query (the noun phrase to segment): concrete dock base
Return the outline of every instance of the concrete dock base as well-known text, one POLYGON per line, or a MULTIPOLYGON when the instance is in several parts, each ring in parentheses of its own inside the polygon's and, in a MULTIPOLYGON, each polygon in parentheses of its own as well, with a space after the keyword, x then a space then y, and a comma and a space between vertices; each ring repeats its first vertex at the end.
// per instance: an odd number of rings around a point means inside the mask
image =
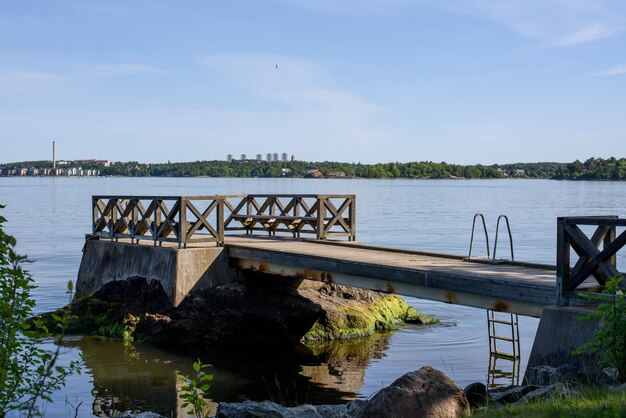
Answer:
POLYGON ((76 287, 76 293, 78 297, 92 293, 109 281, 122 280, 137 276, 158 280, 162 285, 173 306, 178 306, 191 291, 212 287, 231 282, 233 277, 228 262, 227 251, 220 247, 205 247, 181 249, 174 247, 163 247, 99 240, 87 240, 79 270, 76 287))
POLYGON ((607 378, 598 362, 598 356, 594 353, 588 351, 580 355, 573 355, 572 351, 592 340, 595 332, 599 327, 601 322, 597 319, 589 320, 584 320, 580 317, 589 313, 589 309, 576 307, 546 307, 543 311, 528 363, 525 375, 525 381, 529 376, 531 367, 550 366, 555 368, 568 367, 585 380, 593 382, 605 382, 607 378))

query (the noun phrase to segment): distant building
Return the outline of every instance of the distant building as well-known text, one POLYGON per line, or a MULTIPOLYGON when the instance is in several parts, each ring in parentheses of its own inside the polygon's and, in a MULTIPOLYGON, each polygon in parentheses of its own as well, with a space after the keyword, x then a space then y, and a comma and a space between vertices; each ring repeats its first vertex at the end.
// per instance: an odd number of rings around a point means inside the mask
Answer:
POLYGON ((319 170, 315 169, 313 170, 309 170, 307 174, 307 177, 318 178, 320 178, 324 176, 322 172, 319 170))
POLYGON ((262 154, 257 154, 256 156, 256 160, 258 161, 262 161, 263 157, 262 158, 262 154))
POLYGON ((245 154, 241 154, 240 159, 242 161, 246 160, 247 159, 247 155, 245 154))
POLYGON ((228 162, 231 162, 234 158, 232 154, 228 154, 226 159, 227 159, 228 162))
POLYGON ((277 153, 273 153, 272 161, 278 161, 279 159, 279 154, 277 153))
POLYGON ((272 161, 272 157, 271 153, 267 153, 266 156, 266 158, 267 162, 271 162, 272 161))
POLYGON ((294 154, 292 154, 291 157, 291 162, 295 162, 296 160, 296 158, 294 154))
POLYGON ((282 153, 281 158, 282 162, 288 162, 288 154, 286 153, 282 153))

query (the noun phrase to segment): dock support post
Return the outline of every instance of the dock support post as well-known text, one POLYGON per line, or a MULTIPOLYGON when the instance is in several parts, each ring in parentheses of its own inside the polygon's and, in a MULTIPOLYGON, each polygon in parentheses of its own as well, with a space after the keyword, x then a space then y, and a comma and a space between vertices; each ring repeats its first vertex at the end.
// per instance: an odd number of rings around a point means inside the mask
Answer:
POLYGON ((570 270, 570 246, 569 237, 566 233, 565 228, 565 219, 558 216, 557 221, 556 270, 556 296, 557 306, 561 307, 569 305, 569 300, 567 296, 570 270))

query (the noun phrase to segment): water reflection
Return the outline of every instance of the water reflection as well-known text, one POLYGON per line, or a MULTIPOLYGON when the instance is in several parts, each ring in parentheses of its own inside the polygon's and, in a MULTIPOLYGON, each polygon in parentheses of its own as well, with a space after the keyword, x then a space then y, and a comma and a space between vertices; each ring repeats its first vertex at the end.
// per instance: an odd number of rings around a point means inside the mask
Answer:
MULTIPOLYGON (((209 393, 211 414, 216 412, 217 402, 234 402, 246 400, 271 400, 289 405, 304 403, 339 403, 356 397, 364 382, 365 371, 371 360, 384 357, 383 351, 388 348, 390 334, 379 334, 369 338, 302 345, 280 349, 273 347, 248 347, 243 354, 240 350, 229 350, 201 356, 202 361, 214 365, 206 370, 215 376, 209 393)), ((87 337, 63 343, 67 347, 78 348, 86 356, 86 367, 92 374, 91 403, 91 413, 96 416, 111 416, 124 411, 153 411, 166 416, 186 416, 181 409, 177 397, 177 390, 180 386, 180 376, 193 374, 193 359, 144 343, 128 343, 97 337, 87 337)))

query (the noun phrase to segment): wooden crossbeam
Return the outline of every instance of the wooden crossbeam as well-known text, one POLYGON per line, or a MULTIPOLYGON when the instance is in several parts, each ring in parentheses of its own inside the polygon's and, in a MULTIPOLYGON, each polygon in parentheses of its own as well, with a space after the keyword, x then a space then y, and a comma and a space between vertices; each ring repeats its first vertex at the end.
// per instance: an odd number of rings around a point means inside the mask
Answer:
POLYGON ((196 232, 204 227, 213 237, 217 237, 218 233, 210 224, 208 220, 208 217, 218 205, 218 201, 214 200, 205 210, 202 215, 198 210, 193 204, 192 202, 187 202, 187 206, 197 219, 197 221, 193 223, 189 229, 186 233, 188 238, 191 238, 196 232))
MULTIPOLYGON (((570 273, 572 277, 577 277, 582 268, 592 260, 592 256, 588 254, 583 251, 579 252, 580 247, 576 246, 574 249, 580 257, 576 264, 570 273)), ((589 240, 597 249, 611 230, 612 230, 612 226, 602 225, 597 228, 592 236, 589 240)), ((594 276, 599 282, 602 280, 607 280, 604 278, 597 278, 601 274, 595 271, 594 276)))
POLYGON ((600 252, 594 244, 590 240, 577 226, 565 224, 564 228, 566 232, 572 239, 570 243, 577 253, 580 249, 589 260, 580 269, 575 276, 570 276, 569 284, 567 282, 567 290, 575 290, 588 276, 593 275, 602 286, 607 280, 620 274, 615 267, 610 262, 606 263, 626 244, 626 230, 618 236, 600 252))
POLYGON ((350 232, 350 228, 345 221, 342 215, 345 210, 349 207, 351 203, 349 199, 346 199, 338 210, 330 199, 327 202, 327 207, 329 211, 334 217, 325 226, 326 230, 330 230, 334 225, 338 223, 342 228, 346 232, 350 232))

